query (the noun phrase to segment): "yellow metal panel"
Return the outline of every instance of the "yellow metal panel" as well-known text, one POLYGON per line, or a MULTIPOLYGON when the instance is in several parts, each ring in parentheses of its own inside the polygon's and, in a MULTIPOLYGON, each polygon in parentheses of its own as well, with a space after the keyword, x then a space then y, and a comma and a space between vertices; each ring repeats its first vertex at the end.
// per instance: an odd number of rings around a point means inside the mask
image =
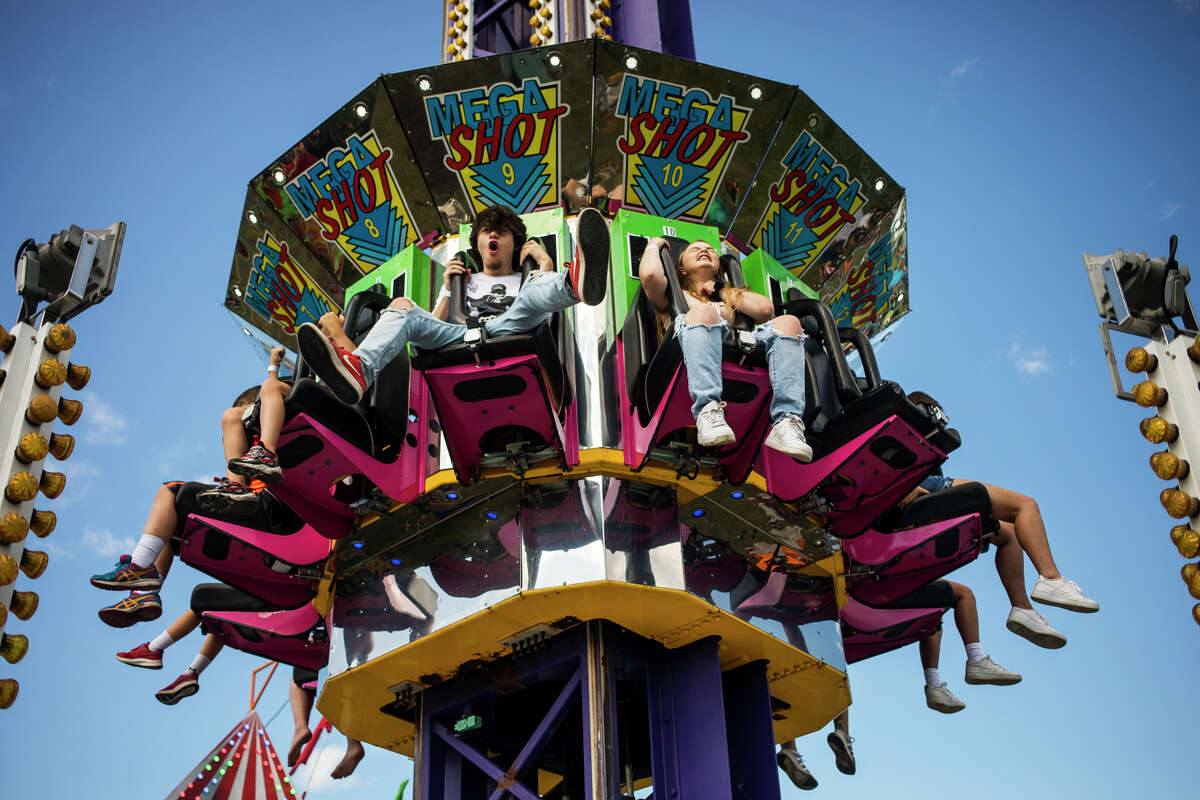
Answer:
POLYGON ((850 703, 846 674, 685 591, 605 581, 587 583, 527 591, 327 680, 317 706, 343 734, 407 755, 414 755, 415 726, 378 710, 395 699, 387 688, 405 681, 421 682, 421 676, 435 675, 447 680, 461 664, 475 660, 493 661, 509 654, 498 642, 536 624, 572 617, 582 620, 605 619, 673 649, 710 636, 720 636, 721 668, 726 670, 758 660, 767 660, 771 696, 790 706, 774 715, 775 736, 778 743, 820 729, 850 703))

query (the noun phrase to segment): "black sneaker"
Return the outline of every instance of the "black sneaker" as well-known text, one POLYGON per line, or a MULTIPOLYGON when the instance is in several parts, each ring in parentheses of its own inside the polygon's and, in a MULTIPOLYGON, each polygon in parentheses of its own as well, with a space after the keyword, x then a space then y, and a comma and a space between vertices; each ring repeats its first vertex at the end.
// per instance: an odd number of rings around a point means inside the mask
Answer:
POLYGON ((254 513, 259 507, 259 499, 256 493, 246 487, 222 477, 219 483, 212 488, 199 493, 196 497, 199 504, 206 510, 213 513, 222 513, 247 514, 254 513))
POLYGON ((243 457, 232 459, 228 462, 228 469, 235 474, 254 479, 258 479, 267 484, 275 484, 283 481, 283 474, 276 455, 260 443, 256 442, 243 457))
POLYGON ((576 236, 575 260, 569 267, 570 283, 575 296, 585 304, 594 306, 602 303, 606 295, 610 253, 609 229, 602 214, 595 208, 584 208, 579 215, 576 236))

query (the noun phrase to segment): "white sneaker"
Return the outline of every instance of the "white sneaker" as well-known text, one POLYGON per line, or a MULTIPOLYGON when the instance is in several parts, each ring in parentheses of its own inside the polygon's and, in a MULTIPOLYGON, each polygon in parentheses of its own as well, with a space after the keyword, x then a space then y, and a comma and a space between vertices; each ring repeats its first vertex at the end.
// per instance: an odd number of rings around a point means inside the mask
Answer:
POLYGON ((811 447, 806 441, 804 437, 805 428, 801 418, 794 414, 785 414, 772 428, 765 441, 765 446, 792 456, 803 463, 812 462, 813 452, 811 447))
POLYGON ((965 703, 952 694, 945 682, 936 687, 926 684, 924 688, 927 706, 932 709, 947 714, 955 713, 965 708, 965 703))
POLYGON ((1039 575, 1038 579, 1033 590, 1030 595, 1031 599, 1041 603, 1083 613, 1093 613, 1099 611, 1099 603, 1085 596, 1077 583, 1063 578, 1049 579, 1039 575))
POLYGON ((994 662, 988 655, 979 661, 967 663, 965 673, 965 682, 974 685, 1011 685, 1021 682, 1022 676, 1018 673, 1007 670, 994 662))
POLYGON ((1067 639, 1063 634, 1052 627, 1043 615, 1032 609, 1013 607, 1007 619, 1006 626, 1009 630, 1033 643, 1038 646, 1049 649, 1057 649, 1066 645, 1067 639))
POLYGON ((703 407, 696 419, 697 435, 697 443, 703 446, 718 446, 730 444, 736 441, 736 437, 733 431, 726 422, 724 412, 725 402, 711 401, 703 407))

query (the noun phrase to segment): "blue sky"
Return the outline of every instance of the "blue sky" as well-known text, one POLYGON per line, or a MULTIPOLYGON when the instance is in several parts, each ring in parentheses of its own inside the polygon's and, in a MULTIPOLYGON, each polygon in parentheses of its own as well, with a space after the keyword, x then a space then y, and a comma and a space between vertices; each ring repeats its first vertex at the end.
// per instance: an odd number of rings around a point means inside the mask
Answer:
MULTIPOLYGON (((1163 255, 1171 232, 1181 235, 1180 261, 1200 265, 1197 71, 1200 6, 1195 0, 1081 3, 757 3, 731 14, 728 3, 693 0, 696 51, 703 62, 799 85, 908 190, 912 312, 878 354, 884 375, 937 396, 964 437, 946 472, 1026 491, 1040 501, 1059 567, 1103 604, 1097 616, 1046 611, 1071 642, 1061 651, 1041 651, 1003 629, 1007 608, 989 556, 956 574, 979 595, 984 648, 1026 680, 1012 688, 963 686, 961 645, 951 632, 943 647, 943 675, 969 707, 951 718, 924 708, 918 657, 912 647, 851 667, 858 776, 838 775, 821 734, 801 742, 824 793, 950 798, 1186 796, 1195 727, 1192 714, 1200 640, 1157 493, 1163 486, 1146 464, 1152 449, 1136 432, 1142 410, 1112 397, 1080 254, 1125 248, 1163 255)), ((23 684, 17 705, 3 714, 6 796, 160 797, 244 713, 252 658, 229 651, 203 675, 201 695, 169 709, 152 696, 189 662, 194 643, 175 645, 159 675, 122 666, 111 655, 158 632, 158 622, 120 633, 98 623, 94 609, 116 598, 85 582, 135 541, 157 482, 220 472, 218 414, 242 388, 261 379, 261 365, 221 306, 247 179, 379 74, 436 63, 440 3, 362 2, 344 11, 328 3, 5 3, 6 46, 0 53, 0 148, 5 155, 0 244, 45 237, 71 223, 100 228, 122 218, 129 228, 115 294, 77 320, 77 359, 94 368, 63 497, 47 506, 60 515, 47 573, 34 585, 43 605, 32 621, 9 626, 30 636, 31 652, 21 664, 0 670, 23 684)), ((356 778, 335 787, 316 782, 311 797, 392 798, 408 760, 371 748, 356 778)), ((168 618, 182 608, 197 574, 179 565, 163 596, 168 618)), ((285 700, 283 684, 270 688, 260 710, 268 718, 285 700)), ((289 733, 286 710, 268 729, 282 745, 289 733)), ((16 300, 0 305, 0 322, 15 319, 16 300)))

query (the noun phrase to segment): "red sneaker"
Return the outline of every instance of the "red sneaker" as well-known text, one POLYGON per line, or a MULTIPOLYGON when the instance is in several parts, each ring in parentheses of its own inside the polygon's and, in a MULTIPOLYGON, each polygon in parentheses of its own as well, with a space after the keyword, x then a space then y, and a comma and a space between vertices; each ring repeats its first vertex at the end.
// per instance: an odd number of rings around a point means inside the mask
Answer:
POLYGON ((179 677, 165 687, 156 692, 155 697, 164 704, 173 705, 185 698, 195 694, 199 691, 198 676, 190 670, 186 670, 179 677))
POLYGON ((149 669, 162 669, 162 652, 150 650, 148 642, 139 645, 130 651, 116 653, 117 660, 123 663, 149 669))
POLYGON ((304 361, 342 402, 353 405, 360 401, 367 388, 367 384, 359 357, 335 345, 314 323, 303 323, 297 329, 298 348, 304 361))

